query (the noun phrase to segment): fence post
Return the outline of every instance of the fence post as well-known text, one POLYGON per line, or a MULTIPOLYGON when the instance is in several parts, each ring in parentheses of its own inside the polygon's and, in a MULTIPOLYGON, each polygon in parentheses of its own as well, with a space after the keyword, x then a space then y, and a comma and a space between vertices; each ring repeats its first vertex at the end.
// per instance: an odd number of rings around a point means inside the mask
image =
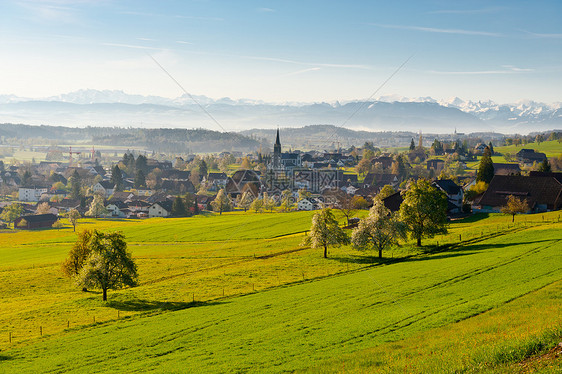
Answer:
POLYGON ((43 334, 43 330, 41 325, 40 327, 40 336, 44 335, 43 334))
POLYGON ((69 328, 70 324, 68 319, 67 322, 67 328, 69 328))
POLYGON ((96 323, 95 316, 94 314, 93 319, 93 323, 95 324, 96 323))
POLYGON ((9 343, 12 343, 12 333, 10 330, 9 335, 9 343))

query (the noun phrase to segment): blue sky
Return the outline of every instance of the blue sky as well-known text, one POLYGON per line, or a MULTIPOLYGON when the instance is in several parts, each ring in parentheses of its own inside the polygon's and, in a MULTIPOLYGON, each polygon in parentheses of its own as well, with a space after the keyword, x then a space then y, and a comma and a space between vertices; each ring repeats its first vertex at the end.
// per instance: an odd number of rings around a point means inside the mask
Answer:
POLYGON ((0 93, 31 97, 45 97, 87 88, 123 90, 127 93, 171 97, 181 96, 182 90, 151 60, 152 55, 189 93, 213 97, 247 98, 275 102, 310 102, 363 99, 369 97, 409 56, 414 56, 377 94, 446 99, 456 96, 472 100, 493 100, 502 104, 527 99, 550 103, 562 101, 562 2, 558 0, 546 1, 330 1, 300 0, 223 1, 205 0, 166 1, 56 0, 22 0, 0 2, 0 93))

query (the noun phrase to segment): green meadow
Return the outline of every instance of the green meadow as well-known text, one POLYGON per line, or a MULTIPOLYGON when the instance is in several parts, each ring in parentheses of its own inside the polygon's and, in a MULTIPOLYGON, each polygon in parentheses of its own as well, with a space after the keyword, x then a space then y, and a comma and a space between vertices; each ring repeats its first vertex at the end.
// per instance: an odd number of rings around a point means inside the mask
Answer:
POLYGON ((60 265, 77 236, 68 225, 60 230, 0 232, 0 372, 253 372, 311 371, 316 372, 432 372, 477 371, 478 367, 510 371, 511 366, 550 347, 553 339, 561 339, 562 229, 559 212, 517 216, 514 225, 506 215, 477 215, 451 223, 449 234, 422 241, 424 246, 418 249, 409 243, 385 252, 383 261, 349 247, 329 248, 329 259, 323 259, 320 250, 300 247, 305 232, 310 226, 311 212, 260 214, 238 212, 178 219, 118 220, 80 220, 78 229, 122 230, 139 268, 140 286, 111 292, 107 303, 103 303, 98 292, 82 292, 60 273, 60 265))
POLYGON ((516 145, 494 147, 494 152, 499 152, 503 154, 508 153, 514 155, 522 149, 533 149, 538 152, 542 152, 546 154, 547 157, 558 157, 562 152, 562 143, 556 140, 551 140, 539 143, 535 142, 522 145, 514 146, 516 145))

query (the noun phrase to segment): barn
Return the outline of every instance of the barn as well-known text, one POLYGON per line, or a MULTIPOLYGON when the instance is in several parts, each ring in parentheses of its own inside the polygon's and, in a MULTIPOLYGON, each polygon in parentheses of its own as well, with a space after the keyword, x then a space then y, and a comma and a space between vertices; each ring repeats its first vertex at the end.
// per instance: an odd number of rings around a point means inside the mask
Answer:
POLYGON ((24 216, 17 218, 14 222, 14 227, 18 229, 27 229, 50 228, 58 219, 57 215, 52 214, 42 214, 38 215, 30 215, 24 216))

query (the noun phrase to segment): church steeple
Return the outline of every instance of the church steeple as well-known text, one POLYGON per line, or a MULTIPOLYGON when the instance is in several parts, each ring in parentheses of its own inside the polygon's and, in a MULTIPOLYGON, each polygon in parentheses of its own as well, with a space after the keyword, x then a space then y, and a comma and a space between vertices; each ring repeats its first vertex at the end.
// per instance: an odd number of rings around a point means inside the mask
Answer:
POLYGON ((276 169, 280 168, 281 164, 281 145, 279 137, 279 129, 277 129, 276 137, 276 141, 274 145, 273 162, 273 168, 276 169))

